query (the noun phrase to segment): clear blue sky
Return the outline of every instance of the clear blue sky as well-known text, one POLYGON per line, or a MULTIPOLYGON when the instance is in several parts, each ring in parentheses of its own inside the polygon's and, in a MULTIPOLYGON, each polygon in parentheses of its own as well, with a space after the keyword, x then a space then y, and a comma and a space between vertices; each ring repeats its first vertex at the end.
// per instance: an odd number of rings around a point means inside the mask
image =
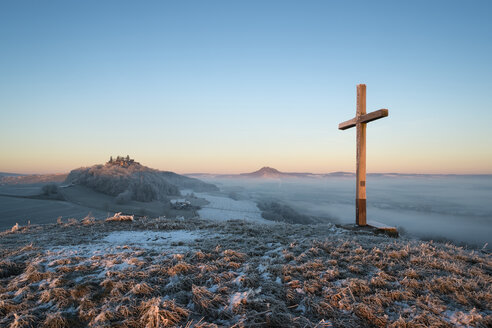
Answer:
POLYGON ((338 170, 355 171, 355 130, 338 131, 337 124, 354 116, 356 83, 367 83, 367 111, 389 108, 390 117, 368 124, 368 172, 492 173, 492 1, 100 1, 0 1, 0 171, 19 172, 64 172, 76 167, 105 162, 110 155, 127 154, 148 166, 180 172, 246 172, 268 165, 284 171, 328 172, 338 170))

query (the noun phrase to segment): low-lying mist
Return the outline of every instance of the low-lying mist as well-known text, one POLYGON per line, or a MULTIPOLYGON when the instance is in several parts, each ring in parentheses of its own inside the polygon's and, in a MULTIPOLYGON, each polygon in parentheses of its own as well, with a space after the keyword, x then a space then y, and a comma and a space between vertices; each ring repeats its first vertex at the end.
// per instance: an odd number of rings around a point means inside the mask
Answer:
MULTIPOLYGON (((492 241, 492 176, 367 176, 367 219, 398 227, 401 232, 427 239, 440 240, 447 240, 481 246, 492 241)), ((204 176, 199 178, 220 187, 222 191, 234 198, 242 197, 261 202, 270 200, 284 203, 302 214, 318 217, 319 219, 344 224, 355 222, 355 177, 342 177, 266 179, 229 178, 204 176)))

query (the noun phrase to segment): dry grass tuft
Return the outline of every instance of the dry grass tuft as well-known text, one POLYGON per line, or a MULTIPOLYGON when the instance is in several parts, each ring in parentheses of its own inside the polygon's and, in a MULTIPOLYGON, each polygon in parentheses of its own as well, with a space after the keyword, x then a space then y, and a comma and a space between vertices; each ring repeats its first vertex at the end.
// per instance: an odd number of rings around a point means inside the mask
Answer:
POLYGON ((387 316, 383 315, 377 315, 376 311, 367 305, 365 304, 360 304, 360 303, 354 306, 354 313, 359 317, 363 319, 369 323, 370 325, 378 327, 386 327, 387 325, 387 316))
POLYGON ((24 272, 25 278, 28 282, 33 283, 38 282, 49 277, 50 275, 49 273, 45 272, 40 272, 38 267, 37 266, 29 263, 24 272))
POLYGON ((202 287, 193 285, 192 288, 192 300, 196 307, 199 312, 206 314, 210 314, 215 312, 219 307, 224 305, 225 303, 221 296, 219 294, 215 294, 209 291, 206 287, 202 287))
POLYGON ((0 316, 5 317, 7 316, 7 314, 16 312, 18 310, 19 306, 19 305, 9 300, 0 300, 0 316))
POLYGON ((227 249, 228 250, 224 250, 223 253, 224 257, 228 259, 229 260, 240 262, 244 260, 247 257, 246 254, 238 252, 233 250, 227 249))
POLYGON ((81 223, 86 226, 89 225, 91 225, 95 224, 96 220, 95 219, 90 212, 87 216, 82 219, 81 223))
POLYGON ((69 323, 63 316, 60 312, 55 312, 57 313, 48 313, 42 325, 43 328, 68 328, 70 327, 69 323))
POLYGON ((215 324, 204 321, 203 322, 203 318, 202 318, 197 322, 196 323, 192 320, 190 321, 186 324, 185 328, 219 328, 219 326, 215 324))
POLYGON ((70 292, 63 288, 51 288, 41 292, 39 299, 39 302, 43 303, 47 303, 52 302, 57 305, 60 309, 66 307, 72 303, 70 292))
POLYGON ((120 212, 116 213, 115 213, 113 217, 109 217, 104 221, 109 222, 115 222, 128 221, 132 221, 134 220, 134 216, 132 215, 124 215, 120 212))
POLYGON ((75 226, 79 224, 79 221, 77 219, 73 218, 69 218, 66 224, 64 224, 64 227, 68 227, 75 226))
POLYGON ((15 313, 13 314, 14 318, 13 322, 10 324, 9 328, 33 328, 35 327, 35 323, 37 319, 36 316, 27 314, 23 314, 19 315, 15 313))
POLYGON ((350 279, 349 286, 348 286, 353 294, 356 295, 363 295, 369 293, 371 289, 370 288, 365 280, 354 278, 356 279, 350 279))
POLYGON ((17 223, 11 228, 10 232, 12 232, 12 233, 17 231, 20 230, 20 227, 18 223, 17 223))
POLYGON ((174 326, 185 319, 189 316, 189 311, 176 305, 174 301, 163 301, 158 296, 149 300, 142 302, 139 307, 140 313, 140 322, 143 327, 147 328, 170 327, 174 326))
POLYGON ((141 282, 143 283, 136 284, 131 290, 132 293, 136 295, 150 295, 154 293, 155 292, 154 288, 153 288, 146 283, 145 282, 141 282))
POLYGON ((168 269, 168 271, 167 271, 170 276, 174 276, 180 274, 186 273, 191 270, 192 270, 193 267, 189 264, 185 262, 179 262, 179 263, 168 269))
POLYGON ((7 261, 0 261, 0 279, 18 275, 23 272, 23 266, 9 260, 5 260, 7 261))
POLYGON ((101 311, 95 317, 94 316, 89 324, 89 326, 95 327, 93 326, 109 326, 110 321, 114 319, 116 315, 113 311, 109 310, 107 306, 103 306, 101 311))

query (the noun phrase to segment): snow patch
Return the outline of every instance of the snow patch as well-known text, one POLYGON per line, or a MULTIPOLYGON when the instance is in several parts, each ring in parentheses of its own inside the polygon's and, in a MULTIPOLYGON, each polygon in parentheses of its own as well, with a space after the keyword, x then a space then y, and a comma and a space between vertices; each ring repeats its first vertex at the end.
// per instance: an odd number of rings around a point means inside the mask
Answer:
POLYGON ((227 197, 215 196, 205 193, 196 193, 195 196, 206 199, 210 204, 204 206, 197 212, 201 218, 219 221, 236 220, 243 220, 266 224, 271 224, 274 222, 263 219, 261 215, 261 212, 253 201, 245 200, 235 200, 227 197))
POLYGON ((233 294, 230 298, 229 303, 229 309, 233 309, 238 307, 240 304, 245 303, 247 299, 251 292, 251 290, 247 290, 249 291, 241 292, 237 292, 233 294))
MULTIPOLYGON (((171 243, 183 243, 192 242, 201 237, 200 233, 193 232, 182 230, 175 230, 170 232, 158 231, 115 231, 106 236, 103 240, 104 241, 113 245, 134 245, 146 249, 150 248, 154 249, 159 246, 163 247, 170 246, 171 243)), ((177 248, 173 245, 173 249, 177 248)))

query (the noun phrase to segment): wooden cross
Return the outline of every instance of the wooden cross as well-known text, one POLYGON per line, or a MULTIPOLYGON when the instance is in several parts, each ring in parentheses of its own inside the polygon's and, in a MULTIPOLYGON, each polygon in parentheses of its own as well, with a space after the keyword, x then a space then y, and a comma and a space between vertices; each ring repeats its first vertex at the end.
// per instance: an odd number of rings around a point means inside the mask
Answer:
POLYGON ((344 130, 356 126, 357 133, 356 170, 356 224, 362 226, 367 225, 366 218, 366 123, 388 116, 388 109, 382 109, 366 114, 366 84, 359 84, 357 87, 357 101, 356 116, 352 119, 339 124, 339 129, 344 130))

